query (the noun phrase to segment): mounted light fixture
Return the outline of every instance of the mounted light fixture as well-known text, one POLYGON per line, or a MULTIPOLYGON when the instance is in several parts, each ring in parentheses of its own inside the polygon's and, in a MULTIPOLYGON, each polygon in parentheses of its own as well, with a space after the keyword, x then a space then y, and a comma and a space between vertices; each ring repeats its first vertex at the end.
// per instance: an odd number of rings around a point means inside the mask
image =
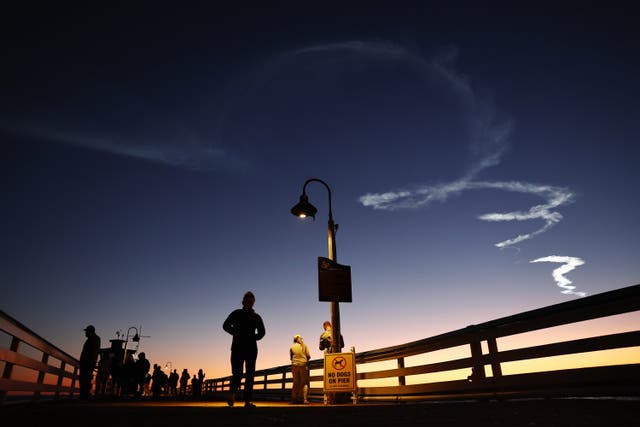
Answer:
MULTIPOLYGON (((307 185, 312 182, 317 182, 323 185, 327 191, 328 195, 328 205, 329 211, 327 228, 328 236, 327 240, 328 244, 328 258, 333 261, 337 262, 336 245, 335 235, 338 227, 334 222, 332 210, 332 195, 331 190, 327 183, 320 179, 312 178, 305 181, 303 186, 303 190, 298 203, 290 209, 292 214, 300 218, 312 217, 315 221, 315 216, 317 212, 317 208, 310 203, 306 194, 307 185)), ((342 348, 337 337, 341 337, 339 302, 335 300, 330 301, 331 307, 331 321, 333 331, 331 353, 340 353, 342 348)))
POLYGON ((309 217, 313 218, 315 221, 315 215, 317 212, 317 208, 310 203, 309 203, 307 195, 304 192, 300 197, 299 202, 295 206, 291 208, 291 213, 296 216, 300 218, 304 218, 309 217))

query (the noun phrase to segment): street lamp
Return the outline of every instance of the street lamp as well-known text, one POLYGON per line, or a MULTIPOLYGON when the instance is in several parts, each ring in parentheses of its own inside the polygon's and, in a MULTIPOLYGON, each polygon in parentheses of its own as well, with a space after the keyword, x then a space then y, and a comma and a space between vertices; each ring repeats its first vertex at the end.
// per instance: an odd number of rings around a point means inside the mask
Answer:
POLYGON ((136 331, 136 332, 132 339, 133 342, 138 342, 141 340, 140 339, 137 328, 132 326, 128 328, 126 335, 124 351, 123 360, 123 366, 126 361, 128 343, 129 339, 129 334, 132 328, 136 331))
MULTIPOLYGON (((337 262, 335 235, 339 225, 334 223, 332 212, 331 190, 327 183, 317 178, 310 178, 304 184, 302 194, 299 201, 295 206, 291 208, 291 213, 296 216, 301 218, 312 217, 315 221, 315 215, 318 211, 308 200, 306 193, 306 188, 309 183, 314 182, 320 182, 328 191, 329 208, 328 231, 328 256, 332 261, 337 262)), ((337 353, 341 352, 340 343, 341 334, 340 329, 340 318, 339 305, 338 301, 330 300, 331 312, 332 334, 332 340, 331 353, 337 353)))

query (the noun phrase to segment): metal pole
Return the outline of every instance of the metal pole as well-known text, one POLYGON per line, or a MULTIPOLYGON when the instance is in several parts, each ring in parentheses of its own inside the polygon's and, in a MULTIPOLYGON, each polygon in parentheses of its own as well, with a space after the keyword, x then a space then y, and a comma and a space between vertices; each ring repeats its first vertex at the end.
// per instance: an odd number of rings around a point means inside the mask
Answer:
POLYGON ((132 326, 133 327, 129 327, 126 334, 126 338, 125 342, 123 359, 122 364, 124 365, 126 362, 127 353, 129 337, 129 331, 132 329, 136 330, 136 334, 138 334, 138 330, 137 328, 132 326))
POLYGON ((128 345, 129 333, 127 330, 125 345, 124 346, 124 352, 123 357, 122 364, 123 366, 126 362, 126 358, 128 345))
MULTIPOLYGON (((339 301, 330 301, 331 314, 332 334, 332 344, 331 353, 341 353, 340 342, 341 333, 340 322, 339 301)), ((328 224, 328 258, 337 263, 336 243, 335 236, 335 225, 330 211, 330 214, 328 224)))
MULTIPOLYGON (((303 186, 303 194, 306 194, 306 187, 311 182, 319 182, 327 189, 328 193, 329 212, 328 229, 328 258, 337 263, 337 258, 335 232, 337 227, 333 220, 332 209, 332 201, 331 190, 327 183, 320 179, 314 178, 306 180, 303 186)), ((340 322, 339 301, 330 301, 332 332, 332 344, 330 352, 335 353, 341 352, 340 342, 341 332, 340 322)))

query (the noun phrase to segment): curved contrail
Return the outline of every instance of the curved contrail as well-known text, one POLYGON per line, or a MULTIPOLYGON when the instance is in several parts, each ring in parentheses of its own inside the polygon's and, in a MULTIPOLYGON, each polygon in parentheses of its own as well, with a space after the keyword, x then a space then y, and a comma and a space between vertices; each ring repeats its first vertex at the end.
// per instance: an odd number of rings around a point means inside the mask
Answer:
MULTIPOLYGON (((467 78, 457 73, 453 65, 458 51, 450 50, 448 55, 442 56, 430 62, 420 59, 416 59, 416 55, 403 49, 396 50, 386 47, 380 51, 395 58, 408 58, 424 67, 435 71, 466 108, 468 129, 470 134, 470 148, 479 158, 471 164, 463 177, 448 183, 420 186, 416 188, 378 193, 367 193, 358 199, 361 204, 376 209, 388 210, 424 208, 435 202, 445 202, 450 195, 456 195, 468 190, 486 189, 508 191, 534 195, 545 199, 543 203, 532 206, 528 210, 499 213, 489 213, 481 215, 477 219, 490 222, 538 220, 543 221, 543 226, 535 230, 495 243, 497 248, 506 248, 530 239, 547 231, 562 220, 563 216, 556 209, 574 201, 575 196, 568 188, 514 181, 500 182, 479 181, 475 178, 485 169, 499 164, 503 155, 508 147, 508 140, 513 128, 511 119, 501 117, 491 104, 480 99, 473 90, 467 78)), ((563 261, 552 261, 568 263, 554 271, 554 277, 557 281, 561 275, 585 263, 580 258, 570 257, 562 257, 563 261)), ((574 286, 562 293, 585 296, 585 292, 573 292, 574 286)), ((559 258, 547 257, 538 259, 531 262, 551 261, 559 258)), ((365 45, 357 48, 364 49, 365 45)))
POLYGON ((498 221, 520 221, 538 219, 544 221, 543 227, 529 233, 521 235, 496 243, 495 247, 504 248, 522 242, 546 231, 560 221, 564 216, 553 209, 572 202, 574 198, 573 193, 566 188, 544 185, 538 185, 513 181, 507 182, 467 181, 463 179, 450 183, 431 186, 424 186, 411 191, 405 190, 382 193, 368 193, 359 198, 359 202, 374 209, 388 210, 392 211, 403 208, 414 208, 426 207, 435 201, 444 202, 451 196, 467 190, 486 189, 494 189, 535 195, 544 198, 547 202, 533 206, 526 211, 516 211, 504 213, 490 213, 478 216, 480 220, 497 222, 498 221))
POLYGON ((191 131, 177 131, 173 134, 162 133, 153 129, 145 130, 143 135, 135 135, 136 132, 125 134, 117 134, 113 130, 93 131, 70 127, 66 129, 60 129, 58 125, 49 126, 42 123, 29 123, 23 122, 19 124, 0 124, 0 128, 8 132, 21 136, 40 139, 144 160, 177 168, 198 171, 231 170, 238 171, 247 168, 247 162, 234 155, 222 146, 202 137, 191 131))
POLYGON ((571 286, 572 282, 563 275, 586 263, 581 258, 566 256, 558 256, 554 255, 540 258, 530 261, 532 263, 544 262, 563 263, 563 265, 553 270, 552 275, 558 286, 563 289, 562 294, 573 294, 582 297, 586 296, 586 292, 574 292, 575 286, 571 286))

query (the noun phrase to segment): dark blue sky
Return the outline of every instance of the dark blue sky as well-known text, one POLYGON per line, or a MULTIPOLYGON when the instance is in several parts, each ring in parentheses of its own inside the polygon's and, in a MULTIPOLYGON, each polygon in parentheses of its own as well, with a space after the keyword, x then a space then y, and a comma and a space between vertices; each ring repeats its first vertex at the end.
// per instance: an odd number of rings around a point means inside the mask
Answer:
POLYGON ((99 7, 32 6, 6 12, 2 28, 3 63, 0 82, 0 137, 2 141, 2 309, 70 353, 79 354, 85 324, 94 323, 105 344, 119 330, 143 326, 143 347, 153 362, 208 371, 210 376, 226 375, 230 339, 220 326, 246 290, 253 290, 268 329, 257 365, 264 367, 288 363, 287 352, 293 333, 315 342, 330 308, 317 300, 317 256, 326 256, 327 191, 312 183, 306 190, 319 211, 315 222, 298 220, 289 213, 307 178, 321 178, 331 186, 334 217, 340 226, 337 237, 338 261, 353 266, 353 303, 341 305, 345 341, 359 351, 405 342, 514 313, 638 283, 639 205, 637 194, 640 114, 637 16, 625 2, 581 10, 538 4, 513 10, 497 7, 398 6, 395 2, 366 5, 243 4, 235 9, 201 2, 164 6, 152 2, 133 5, 115 2, 99 7))

